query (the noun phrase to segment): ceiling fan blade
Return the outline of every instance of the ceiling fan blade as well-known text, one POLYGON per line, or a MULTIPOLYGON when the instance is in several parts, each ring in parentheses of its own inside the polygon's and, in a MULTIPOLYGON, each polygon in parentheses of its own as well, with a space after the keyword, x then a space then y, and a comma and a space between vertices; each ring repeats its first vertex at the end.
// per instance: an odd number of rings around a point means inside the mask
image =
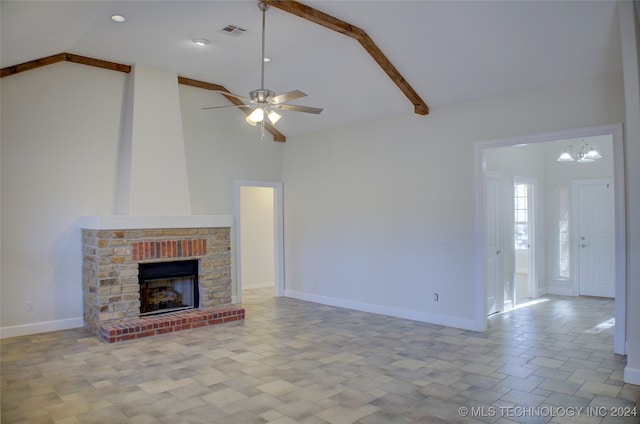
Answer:
POLYGON ((303 97, 304 97, 308 95, 304 93, 299 90, 294 90, 289 92, 278 95, 272 98, 271 101, 272 104, 278 104, 282 103, 303 97))
POLYGON ((250 105, 240 104, 238 105, 233 105, 219 106, 209 107, 205 107, 201 108, 204 110, 211 109, 233 108, 242 107, 250 107, 250 105))
POLYGON ((305 106, 295 105, 283 104, 279 104, 277 105, 273 105, 274 108, 278 108, 279 109, 300 112, 311 113, 316 114, 320 114, 323 110, 322 108, 318 108, 305 106))

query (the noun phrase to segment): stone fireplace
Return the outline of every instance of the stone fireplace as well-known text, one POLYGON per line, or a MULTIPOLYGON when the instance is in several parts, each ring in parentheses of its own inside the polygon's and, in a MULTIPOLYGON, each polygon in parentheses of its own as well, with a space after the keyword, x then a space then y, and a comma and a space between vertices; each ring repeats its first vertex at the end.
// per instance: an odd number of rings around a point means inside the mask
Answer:
MULTIPOLYGON (((108 342, 125 340, 245 318, 241 305, 231 305, 231 253, 230 226, 222 226, 183 228, 137 228, 131 229, 111 228, 115 223, 104 225, 94 222, 88 221, 82 228, 83 260, 83 299, 85 327, 108 342)), ((150 219, 147 225, 153 225, 154 220, 150 219)))

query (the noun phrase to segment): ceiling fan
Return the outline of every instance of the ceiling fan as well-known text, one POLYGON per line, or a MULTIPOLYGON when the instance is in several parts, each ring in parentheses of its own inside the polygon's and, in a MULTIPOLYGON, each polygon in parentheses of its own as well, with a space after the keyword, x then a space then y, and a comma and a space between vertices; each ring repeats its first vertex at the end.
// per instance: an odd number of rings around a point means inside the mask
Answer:
POLYGON ((242 100, 243 104, 223 106, 206 107, 202 109, 217 109, 222 108, 245 107, 252 108, 252 112, 248 114, 246 120, 250 125, 254 126, 259 123, 261 124, 261 134, 264 138, 264 133, 265 117, 273 126, 282 117, 275 110, 283 110, 316 114, 321 113, 323 109, 314 107, 288 104, 286 102, 303 97, 308 96, 300 90, 295 90, 278 95, 273 91, 264 88, 265 38, 265 22, 266 10, 270 7, 260 0, 258 6, 262 13, 262 54, 260 59, 261 63, 261 82, 260 89, 252 90, 249 94, 249 98, 238 95, 228 92, 221 93, 226 96, 230 96, 242 100))

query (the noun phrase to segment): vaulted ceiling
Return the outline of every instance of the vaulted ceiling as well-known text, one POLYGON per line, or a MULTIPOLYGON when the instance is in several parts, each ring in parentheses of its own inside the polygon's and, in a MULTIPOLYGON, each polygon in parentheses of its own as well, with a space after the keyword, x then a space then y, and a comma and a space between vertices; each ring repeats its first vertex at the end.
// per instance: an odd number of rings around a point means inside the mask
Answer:
MULTIPOLYGON (((440 106, 584 78, 588 78, 622 71, 616 3, 612 1, 336 1, 322 0, 303 3, 364 30, 434 113, 440 106)), ((256 1, 11 1, 1 0, 0 68, 64 52, 130 65, 139 64, 175 72, 181 76, 222 85, 235 93, 245 96, 260 85, 260 55, 261 15, 256 1), (236 37, 219 30, 230 23, 248 30, 236 37), (109 18, 114 14, 126 15, 126 23, 115 23, 109 18), (211 42, 202 48, 194 44, 193 38, 206 38, 211 42)), ((265 87, 277 92, 300 89, 309 95, 292 103, 325 108, 321 116, 286 112, 277 126, 287 137, 355 122, 414 112, 414 106, 370 55, 356 40, 272 6, 267 12, 266 53, 273 61, 265 65, 265 87)), ((210 106, 229 104, 227 99, 212 92, 210 106)), ((416 119, 429 119, 429 115, 416 115, 416 119)))

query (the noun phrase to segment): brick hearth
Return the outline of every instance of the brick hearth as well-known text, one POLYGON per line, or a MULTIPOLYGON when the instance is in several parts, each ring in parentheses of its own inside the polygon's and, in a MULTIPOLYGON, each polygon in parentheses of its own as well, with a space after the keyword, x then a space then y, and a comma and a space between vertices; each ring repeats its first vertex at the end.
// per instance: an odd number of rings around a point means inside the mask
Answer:
POLYGON ((112 343, 179 331, 211 325, 240 320, 245 319, 245 309, 239 305, 230 305, 204 309, 195 309, 144 317, 134 320, 125 321, 119 324, 108 325, 102 326, 100 335, 101 339, 108 343, 112 343))

